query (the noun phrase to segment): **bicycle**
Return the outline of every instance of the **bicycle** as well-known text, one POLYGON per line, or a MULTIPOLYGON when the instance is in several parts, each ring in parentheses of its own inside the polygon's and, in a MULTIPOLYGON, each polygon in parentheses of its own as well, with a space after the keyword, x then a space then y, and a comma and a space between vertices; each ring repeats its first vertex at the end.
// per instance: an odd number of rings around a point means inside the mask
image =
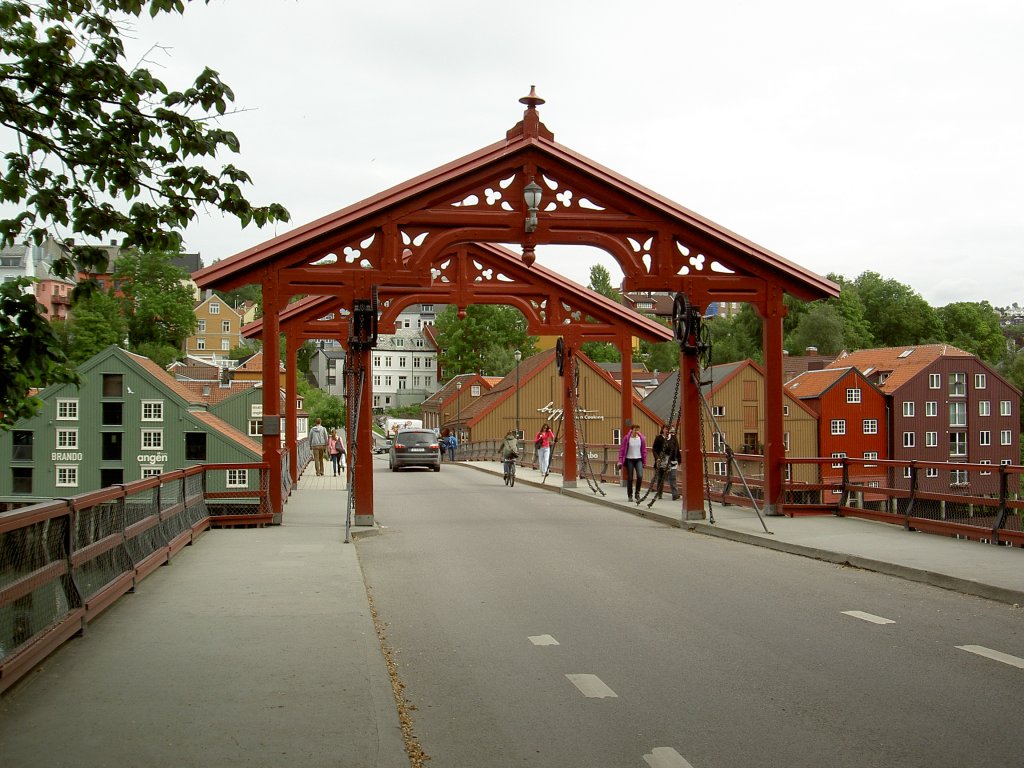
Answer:
POLYGON ((510 487, 514 486, 516 471, 516 466, 515 459, 507 459, 503 461, 504 469, 503 475, 505 484, 510 487))

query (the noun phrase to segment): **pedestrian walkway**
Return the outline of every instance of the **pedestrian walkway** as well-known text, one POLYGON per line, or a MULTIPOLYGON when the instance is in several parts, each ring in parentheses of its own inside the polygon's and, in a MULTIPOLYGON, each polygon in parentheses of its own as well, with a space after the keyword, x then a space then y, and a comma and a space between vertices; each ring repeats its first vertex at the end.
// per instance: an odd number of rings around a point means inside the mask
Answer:
MULTIPOLYGON (((1024 550, 905 530, 899 525, 831 515, 763 518, 768 533, 751 507, 712 505, 714 520, 682 521, 680 504, 671 501, 667 489, 663 497, 648 508, 652 495, 639 505, 627 501, 625 488, 606 483, 599 486, 606 495, 593 492, 584 479, 574 488, 563 488, 561 476, 551 475, 545 479, 536 469, 518 467, 516 485, 529 484, 608 506, 696 532, 831 562, 839 563, 1024 607, 1024 550)), ((466 462, 465 466, 495 474, 500 482, 502 467, 501 462, 466 462)))
POLYGON ((0 697, 0 767, 9 768, 108 768, 112 766, 236 768, 405 768, 409 766, 389 674, 372 619, 355 546, 344 543, 345 478, 316 476, 311 463, 289 499, 284 525, 252 529, 210 530, 101 615, 86 631, 51 655, 39 668, 0 697))

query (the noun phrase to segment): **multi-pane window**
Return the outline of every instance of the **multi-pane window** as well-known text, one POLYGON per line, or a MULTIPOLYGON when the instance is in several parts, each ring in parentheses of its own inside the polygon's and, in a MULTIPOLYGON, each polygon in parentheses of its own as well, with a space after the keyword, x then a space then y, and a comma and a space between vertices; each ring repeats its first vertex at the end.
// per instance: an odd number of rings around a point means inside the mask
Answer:
POLYGON ((1000 433, 1000 445, 1012 445, 1012 430, 1002 430, 1000 433))
POLYGON ((941 389, 941 374, 933 373, 929 375, 929 389, 941 389))
POLYGON ((784 403, 783 408, 783 415, 785 416, 789 416, 790 410, 789 405, 784 403))
POLYGON ((373 358, 373 366, 378 367, 381 365, 381 356, 376 354, 373 358))
POLYGON ((143 400, 141 405, 142 409, 142 421, 163 421, 163 401, 157 400, 143 400))
POLYGON ((413 367, 416 368, 420 368, 422 364, 422 360, 421 358, 417 356, 413 356, 413 367))
MULTIPOLYGON (((848 455, 844 452, 833 452, 830 456, 834 459, 841 459, 846 457, 848 455)), ((832 468, 843 468, 843 464, 842 460, 837 462, 833 462, 831 465, 832 468)))
POLYGON ((926 477, 931 478, 938 477, 938 468, 934 467, 927 467, 925 473, 926 477))
POLYGON ((905 401, 902 408, 904 417, 913 417, 915 414, 915 403, 912 401, 905 401))
POLYGON ((846 393, 846 401, 848 404, 861 403, 861 388, 847 388, 846 393))
POLYGON ((248 422, 248 434, 254 437, 263 435, 263 419, 250 419, 248 422))
POLYGON ((56 418, 59 420, 78 420, 78 399, 59 399, 56 404, 57 406, 57 414, 56 418))
POLYGON ((948 373, 948 392, 950 396, 966 396, 966 373, 960 372, 948 373))
POLYGON ((991 412, 991 405, 990 401, 986 400, 978 401, 979 416, 990 416, 991 412))
POLYGON ((967 433, 963 432, 949 432, 950 448, 950 456, 957 456, 959 457, 967 455, 967 433))
POLYGON ((376 386, 380 386, 381 384, 381 376, 379 375, 374 375, 373 378, 373 385, 376 386))
POLYGON ((974 385, 975 389, 985 389, 987 385, 987 377, 985 373, 976 373, 974 376, 974 385))
POLYGON ((830 421, 830 430, 832 435, 846 435, 846 423, 845 419, 834 419, 830 421))
POLYGON ((230 339, 221 339, 221 351, 230 351, 230 339))
POLYGON ((201 333, 206 333, 206 319, 199 319, 198 324, 197 331, 201 333))
POLYGON ((392 382, 393 380, 391 375, 385 375, 384 378, 384 386, 388 387, 392 386, 392 382))
POLYGON ((725 451, 726 441, 724 433, 718 432, 714 432, 712 436, 713 438, 713 443, 712 450, 716 453, 720 453, 725 451))
POLYGON ((906 467, 903 467, 903 477, 908 479, 911 478, 912 472, 912 468, 908 466, 904 466, 906 467))
POLYGON ((949 405, 950 426, 966 426, 967 422, 967 404, 964 402, 951 402, 949 405))
POLYGON ((214 315, 219 315, 221 307, 218 302, 211 302, 209 305, 209 314, 214 315))
POLYGON ((790 432, 786 431, 783 435, 783 442, 784 452, 788 452, 790 449, 790 432))
POLYGON ((984 430, 979 432, 979 446, 991 446, 991 431, 984 430))
POLYGON ((159 467, 141 467, 141 478, 144 479, 161 476, 163 470, 159 467))
POLYGON ((715 461, 712 468, 714 476, 725 476, 727 473, 727 461, 715 461))
POLYGON ((246 488, 248 485, 248 469, 229 469, 227 472, 227 479, 226 486, 229 488, 246 488))
POLYGON ((56 433, 56 446, 58 450, 69 450, 78 448, 78 429, 58 429, 56 433))
POLYGON ((230 333, 231 329, 230 321, 225 319, 222 323, 222 333, 230 333))
POLYGON ((950 470, 950 484, 956 486, 966 486, 968 483, 968 472, 965 470, 950 470))
POLYGON ((925 434, 925 443, 926 447, 937 447, 938 443, 937 431, 926 431, 925 434))
POLYGON ((1010 400, 1001 400, 1000 403, 1000 416, 1012 416, 1012 404, 1010 400))
POLYGON ((915 432, 903 432, 903 447, 910 448, 915 447, 916 441, 915 432))
POLYGON ((393 358, 390 356, 385 356, 384 359, 384 366, 387 367, 391 367, 393 363, 392 362, 393 358))
MULTIPOLYGON (((987 476, 991 475, 991 471, 983 470, 978 473, 983 476, 987 476)), ((991 464, 991 460, 982 460, 978 463, 983 464, 991 464)))
POLYGON ((479 397, 481 394, 481 385, 473 385, 470 389, 470 393, 472 397, 479 397))
POLYGON ((937 417, 938 413, 938 401, 926 401, 925 406, 925 417, 937 417))
POLYGON ((865 435, 878 433, 878 419, 864 419, 862 423, 863 433, 865 435))
POLYGON ((56 487, 78 487, 78 467, 75 465, 58 465, 56 468, 56 487))
POLYGON ((404 355, 399 357, 399 362, 398 366, 401 368, 405 368, 407 359, 404 355))
POLYGON ((197 338, 196 343, 196 350, 206 350, 206 342, 205 338, 197 338))
POLYGON ((878 460, 879 452, 873 451, 863 453, 863 458, 867 461, 873 461, 878 460))
POLYGON ((163 450, 163 429, 151 430, 143 429, 141 433, 141 444, 143 450, 163 450))
POLYGON ((716 417, 724 417, 725 414, 724 411, 725 410, 723 405, 712 405, 712 415, 716 417))

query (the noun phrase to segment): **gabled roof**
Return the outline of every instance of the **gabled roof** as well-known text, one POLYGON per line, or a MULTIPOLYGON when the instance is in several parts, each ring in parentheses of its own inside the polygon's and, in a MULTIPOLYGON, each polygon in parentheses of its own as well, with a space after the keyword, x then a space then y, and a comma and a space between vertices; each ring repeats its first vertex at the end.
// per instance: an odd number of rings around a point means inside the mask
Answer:
MULTIPOLYGON (((263 371, 263 350, 255 353, 245 360, 244 362, 234 369, 235 373, 239 371, 253 373, 263 371)), ((279 371, 283 372, 285 368, 283 363, 279 363, 279 371)))
POLYGON ((127 359, 146 371, 153 378, 190 405, 205 405, 205 401, 179 382, 159 365, 150 359, 115 347, 127 359))
POLYGON ((836 360, 836 356, 832 355, 805 354, 797 355, 792 355, 786 354, 783 358, 784 380, 788 381, 801 373, 808 371, 821 370, 829 366, 832 362, 836 360))
POLYGON ((199 381, 179 380, 179 383, 200 397, 211 407, 229 398, 240 391, 260 387, 260 382, 252 380, 231 380, 228 386, 223 386, 217 381, 199 381))
POLYGON ((811 399, 819 397, 837 382, 847 375, 853 369, 848 367, 809 371, 800 374, 784 384, 784 388, 793 395, 801 399, 811 399))
POLYGON ((192 411, 188 414, 195 418, 220 435, 258 457, 262 455, 262 445, 218 417, 206 411, 192 411))
POLYGON ((877 384, 880 389, 887 394, 891 394, 930 366, 937 360, 944 357, 956 357, 977 359, 975 355, 948 344, 929 344, 909 346, 867 349, 845 353, 835 360, 829 367, 857 367, 867 379, 877 384), (883 381, 881 374, 886 374, 883 381))

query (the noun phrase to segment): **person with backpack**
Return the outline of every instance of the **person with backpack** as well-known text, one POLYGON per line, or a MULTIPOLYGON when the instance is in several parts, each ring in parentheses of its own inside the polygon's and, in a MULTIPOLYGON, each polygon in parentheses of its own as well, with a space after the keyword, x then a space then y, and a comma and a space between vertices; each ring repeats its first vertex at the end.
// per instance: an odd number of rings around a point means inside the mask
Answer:
POLYGON ((327 451, 332 463, 333 475, 337 476, 343 472, 342 466, 345 453, 344 445, 338 436, 336 430, 331 430, 327 446, 327 451))
POLYGON ((513 467, 515 461, 519 456, 519 446, 515 430, 509 430, 504 439, 499 449, 499 454, 503 463, 504 478, 508 484, 509 475, 515 471, 513 467))
POLYGON ((314 425, 309 432, 309 445, 313 453, 316 475, 319 476, 324 476, 324 458, 328 442, 328 434, 326 429, 322 424, 320 418, 317 418, 314 425))

